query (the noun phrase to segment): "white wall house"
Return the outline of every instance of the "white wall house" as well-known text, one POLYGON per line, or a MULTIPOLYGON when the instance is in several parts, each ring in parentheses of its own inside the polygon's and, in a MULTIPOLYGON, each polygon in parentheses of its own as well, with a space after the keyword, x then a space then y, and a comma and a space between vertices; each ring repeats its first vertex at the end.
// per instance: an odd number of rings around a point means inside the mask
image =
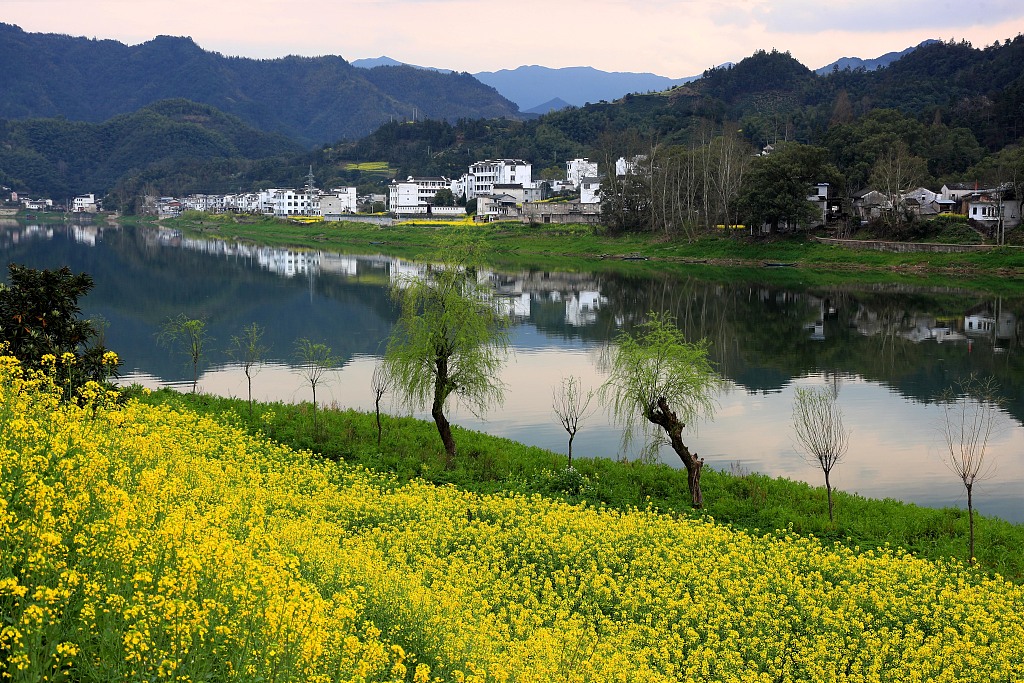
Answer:
POLYGON ((647 155, 636 155, 630 159, 621 156, 616 162, 615 171, 617 176, 623 176, 637 173, 641 171, 643 163, 647 160, 647 155))
POLYGON ((580 203, 585 204, 600 204, 601 200, 600 192, 601 186, 600 178, 595 176, 581 178, 580 187, 580 203))
POLYGON ((280 189, 270 191, 270 204, 273 215, 277 217, 300 216, 320 216, 319 191, 314 188, 310 194, 304 189, 280 189))
POLYGON ((393 180, 389 186, 388 203, 388 210, 393 213, 402 214, 410 214, 427 213, 427 207, 433 204, 437 192, 442 189, 451 189, 451 180, 444 177, 425 177, 415 178, 411 176, 404 181, 393 180))
POLYGON ((72 206, 72 212, 77 213, 95 213, 98 209, 97 203, 93 194, 86 194, 88 195, 77 196, 73 199, 72 206))
POLYGON ((964 197, 978 191, 978 187, 977 183, 953 183, 943 185, 940 191, 942 198, 958 201, 964 197))
POLYGON ((598 165, 596 161, 591 161, 587 158, 578 158, 566 161, 566 178, 572 185, 574 189, 578 189, 583 179, 587 177, 592 178, 598 176, 598 165))
POLYGON ((994 230, 998 227, 1001 219, 1003 228, 1009 230, 1019 225, 1021 221, 1021 202, 1016 200, 1009 200, 1001 199, 998 192, 991 193, 979 193, 964 199, 966 214, 969 219, 990 230, 994 230))
POLYGON ((532 164, 523 160, 513 159, 482 160, 471 165, 467 174, 466 193, 467 199, 472 199, 484 194, 493 194, 495 184, 519 184, 525 186, 532 183, 532 164))
POLYGON ((320 205, 320 215, 326 218, 336 217, 345 214, 354 214, 358 211, 357 187, 342 187, 340 188, 334 188, 328 193, 321 195, 319 199, 320 205))
POLYGON ((467 191, 469 180, 468 174, 463 174, 460 178, 450 180, 450 188, 453 194, 457 199, 461 197, 465 199, 467 196, 467 191))

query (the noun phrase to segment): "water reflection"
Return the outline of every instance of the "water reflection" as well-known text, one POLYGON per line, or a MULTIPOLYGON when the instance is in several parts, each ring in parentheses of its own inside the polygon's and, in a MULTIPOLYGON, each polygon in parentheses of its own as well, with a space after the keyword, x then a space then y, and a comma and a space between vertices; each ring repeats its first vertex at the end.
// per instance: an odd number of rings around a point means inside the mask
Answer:
MULTIPOLYGON (((979 296, 953 286, 923 289, 899 285, 812 287, 774 285, 766 272, 734 271, 710 281, 701 266, 680 267, 653 275, 478 270, 477 276, 493 284, 497 302, 514 320, 512 339, 515 353, 501 377, 508 387, 506 404, 480 421, 456 409, 453 422, 564 452, 566 439, 550 409, 552 387, 569 373, 581 377, 585 387, 598 387, 604 378, 594 359, 601 346, 654 310, 672 312, 687 337, 711 339, 713 359, 728 382, 715 420, 690 433, 687 441, 713 466, 724 468, 737 461, 748 469, 820 483, 820 473, 801 459, 791 441, 791 408, 795 386, 834 384, 852 430, 850 454, 835 474, 839 488, 873 496, 890 496, 931 505, 962 504, 962 487, 941 463, 937 395, 971 373, 997 376, 1006 402, 1005 426, 993 448, 997 476, 979 487, 981 511, 1024 522, 1024 364, 1021 354, 1023 301, 979 296)), ((328 343, 345 361, 319 396, 344 406, 371 409, 370 375, 397 315, 387 288, 402 277, 420 275, 431 266, 379 255, 309 252, 188 238, 169 230, 124 230, 100 226, 0 226, 0 247, 9 260, 36 267, 69 267, 92 274, 97 288, 82 301, 86 314, 108 320, 107 343, 126 360, 126 381, 188 388, 190 373, 185 364, 154 344, 154 333, 163 321, 180 313, 207 317, 215 348, 200 382, 203 391, 244 397, 245 375, 220 350, 252 321, 265 327, 271 362, 254 381, 256 396, 265 400, 308 401, 309 388, 291 368, 293 341, 300 336, 328 343)), ((580 455, 619 457, 619 433, 600 412, 584 425, 573 446, 580 455)), ((678 467, 674 454, 665 450, 664 461, 678 467)))

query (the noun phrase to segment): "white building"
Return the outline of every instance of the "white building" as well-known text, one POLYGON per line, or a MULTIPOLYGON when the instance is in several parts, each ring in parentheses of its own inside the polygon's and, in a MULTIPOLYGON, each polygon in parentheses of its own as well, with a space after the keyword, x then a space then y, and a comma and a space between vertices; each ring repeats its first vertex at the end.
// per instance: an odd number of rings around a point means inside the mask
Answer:
POLYGON ((588 177, 592 178, 598 176, 598 164, 586 158, 577 158, 566 162, 566 178, 572 185, 574 189, 579 189, 582 179, 588 177))
POLYGON ((592 177, 582 177, 580 183, 580 204, 599 204, 601 201, 600 191, 601 193, 601 182, 599 177, 594 176, 592 177))
POLYGON ((393 213, 400 214, 426 214, 428 206, 432 207, 437 191, 444 189, 451 190, 451 181, 444 177, 425 177, 415 178, 411 176, 404 181, 393 180, 389 186, 388 203, 388 210, 393 213))
POLYGON ((1021 202, 1016 200, 1008 200, 1003 198, 1003 193, 998 190, 970 195, 963 200, 967 217, 989 231, 996 231, 1000 225, 1006 230, 1013 229, 1021 223, 1021 202))
POLYGON ((628 160, 624 157, 620 157, 616 162, 615 171, 617 176, 623 176, 637 173, 641 171, 643 163, 647 160, 647 155, 636 155, 628 160))
POLYGON ((344 214, 355 214, 358 210, 357 187, 342 187, 340 188, 334 188, 328 193, 324 194, 319 197, 320 207, 320 213, 325 219, 329 219, 339 217, 344 214))
POLYGON ((513 159, 482 160, 472 164, 466 177, 466 199, 472 199, 484 194, 494 194, 496 184, 518 184, 525 187, 532 184, 532 164, 523 160, 513 159))
POLYGON ((97 203, 93 194, 88 194, 86 195, 78 196, 73 199, 72 206, 72 212, 77 213, 94 213, 98 211, 97 203))
POLYGON ((268 213, 267 209, 269 205, 270 212, 276 217, 301 216, 320 216, 319 190, 314 189, 310 192, 304 189, 284 189, 268 190, 269 203, 263 203, 263 212, 268 213))

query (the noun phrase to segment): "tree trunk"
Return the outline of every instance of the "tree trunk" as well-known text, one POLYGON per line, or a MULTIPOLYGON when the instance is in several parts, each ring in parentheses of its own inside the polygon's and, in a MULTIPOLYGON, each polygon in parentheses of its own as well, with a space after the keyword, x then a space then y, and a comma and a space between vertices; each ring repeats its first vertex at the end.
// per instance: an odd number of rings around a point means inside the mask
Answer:
POLYGON ((444 402, 450 392, 449 385, 447 357, 440 355, 436 359, 435 364, 436 368, 434 398, 431 413, 446 452, 446 469, 453 469, 457 450, 456 443, 452 435, 450 424, 443 413, 444 402))
POLYGON ((431 413, 436 426, 446 451, 446 458, 445 465, 446 469, 453 469, 456 455, 456 444, 452 435, 450 424, 444 415, 442 406, 436 399, 431 413))
POLYGON ((575 432, 571 432, 569 437, 568 446, 568 466, 571 467, 572 465, 572 446, 575 432))
POLYGON ((832 489, 830 485, 829 472, 825 470, 825 480, 827 492, 828 508, 830 522, 834 522, 833 509, 833 500, 832 489))
POLYGON ((969 525, 969 564, 973 566, 975 559, 975 534, 973 514, 972 493, 972 484, 966 485, 968 505, 969 525))
POLYGON ((691 453, 681 439, 681 432, 685 425, 677 417, 668 405, 665 397, 659 397, 657 407, 649 410, 647 417, 651 422, 663 428, 669 436, 672 447, 682 461, 687 471, 687 482, 693 508, 703 508, 703 497, 700 485, 701 472, 704 462, 703 458, 698 458, 696 453, 691 453))
POLYGON ((377 444, 379 450, 381 443, 381 439, 382 429, 380 415, 380 396, 379 393, 375 401, 376 419, 377 429, 378 431, 377 444))

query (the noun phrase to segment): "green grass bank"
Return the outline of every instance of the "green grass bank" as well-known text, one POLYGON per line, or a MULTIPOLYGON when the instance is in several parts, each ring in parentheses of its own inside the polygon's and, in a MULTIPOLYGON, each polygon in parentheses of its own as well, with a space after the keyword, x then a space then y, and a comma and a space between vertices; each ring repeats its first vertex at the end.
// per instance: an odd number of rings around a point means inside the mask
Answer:
POLYGON ((352 222, 327 222, 300 224, 267 217, 193 214, 160 222, 198 237, 256 242, 267 245, 355 253, 375 252, 412 259, 442 259, 449 253, 453 244, 472 243, 480 263, 498 269, 541 269, 567 271, 624 272, 647 275, 692 268, 703 277, 735 279, 737 269, 772 270, 771 279, 792 279, 814 286, 854 281, 867 283, 890 282, 920 286, 954 286, 1005 295, 1024 293, 1024 248, 1004 247, 982 252, 960 253, 895 253, 847 248, 819 243, 805 234, 756 239, 745 235, 706 235, 691 241, 650 234, 609 235, 598 227, 582 225, 532 226, 519 223, 455 224, 417 222, 384 227, 352 222))

